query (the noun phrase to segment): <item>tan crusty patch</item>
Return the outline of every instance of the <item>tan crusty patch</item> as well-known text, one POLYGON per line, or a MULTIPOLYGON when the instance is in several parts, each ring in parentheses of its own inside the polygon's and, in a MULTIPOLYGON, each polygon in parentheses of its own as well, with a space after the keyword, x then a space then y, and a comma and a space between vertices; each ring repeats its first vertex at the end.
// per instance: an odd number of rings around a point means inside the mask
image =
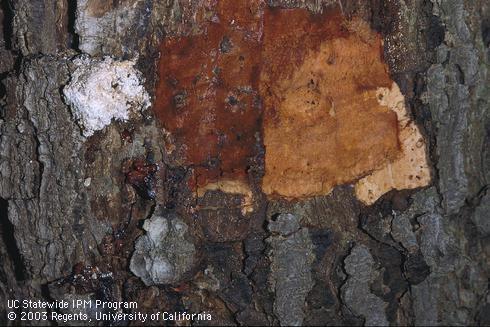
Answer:
POLYGON ((357 198, 367 204, 373 204, 379 197, 393 189, 412 189, 429 185, 431 179, 429 167, 426 154, 426 144, 420 130, 407 114, 404 97, 396 83, 393 83, 392 88, 379 88, 377 92, 380 104, 388 107, 396 113, 398 118, 399 132, 399 137, 402 152, 401 156, 394 161, 388 163, 381 169, 360 180, 356 183, 355 190, 357 198))

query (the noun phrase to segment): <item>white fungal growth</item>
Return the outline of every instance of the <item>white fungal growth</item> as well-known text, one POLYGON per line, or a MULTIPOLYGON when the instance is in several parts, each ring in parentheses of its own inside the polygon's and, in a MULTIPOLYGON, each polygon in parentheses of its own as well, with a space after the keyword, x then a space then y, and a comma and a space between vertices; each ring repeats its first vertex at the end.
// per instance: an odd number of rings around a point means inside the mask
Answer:
POLYGON ((135 61, 116 61, 109 57, 102 59, 91 59, 87 57, 82 57, 74 60, 76 67, 69 83, 63 90, 66 102, 71 107, 73 114, 83 131, 84 136, 91 136, 95 131, 100 130, 111 123, 112 119, 127 121, 131 115, 150 107, 150 98, 142 83, 141 73, 134 67, 135 61))

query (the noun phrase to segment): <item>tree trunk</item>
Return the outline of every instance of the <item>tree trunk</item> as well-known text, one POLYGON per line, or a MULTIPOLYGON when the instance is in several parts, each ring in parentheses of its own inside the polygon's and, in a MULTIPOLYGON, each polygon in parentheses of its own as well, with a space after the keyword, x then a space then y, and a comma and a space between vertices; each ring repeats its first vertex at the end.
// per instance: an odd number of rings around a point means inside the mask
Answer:
MULTIPOLYGON (((119 313, 148 314, 145 324, 211 324, 212 325, 490 325, 490 85, 488 75, 490 57, 490 4, 485 0, 269 0, 237 1, 121 0, 1 0, 0 20, 0 324, 143 324, 143 319, 126 316, 121 323, 113 315, 103 321, 100 314, 116 313, 99 303, 136 302, 137 308, 122 308, 119 313), (265 186, 273 143, 267 143, 268 110, 272 107, 262 85, 268 70, 293 40, 302 46, 313 32, 305 33, 293 22, 281 31, 263 25, 285 13, 308 13, 309 25, 340 32, 338 42, 348 42, 353 26, 350 22, 367 22, 365 35, 358 32, 358 40, 383 40, 382 65, 388 67, 386 76, 400 87, 410 119, 417 125, 424 139, 430 168, 430 184, 390 191, 368 205, 359 199, 352 184, 374 171, 371 168, 332 185, 331 190, 300 196, 270 195, 265 186), (204 67, 215 51, 207 48, 210 44, 224 55, 239 48, 249 54, 238 78, 250 78, 254 90, 226 94, 227 107, 203 112, 194 109, 209 102, 209 109, 217 103, 218 93, 194 103, 189 93, 174 94, 169 103, 179 110, 175 115, 162 111, 165 94, 173 85, 183 85, 195 67, 204 67), (256 111, 249 127, 247 115, 238 122, 225 120, 220 128, 226 145, 207 152, 209 162, 202 164, 200 151, 216 144, 209 140, 201 142, 198 131, 202 120, 240 109, 240 100, 256 111), (68 301, 68 308, 10 308, 8 300, 68 301), (128 117, 102 124, 101 112, 110 107, 127 109, 128 117), (201 313, 200 317, 181 316, 164 321, 151 313, 201 313), (92 92, 90 88, 116 75, 112 89, 92 92), (242 138, 226 147, 232 129, 243 129, 242 138), (236 14, 236 22, 243 29, 225 26, 225 18, 236 14), (186 129, 177 124, 189 115, 199 115, 186 129), (28 317, 23 313, 40 311, 41 315, 28 317), (278 45, 282 37, 289 39, 283 48, 278 45), (214 23, 220 38, 214 44, 214 23), (76 314, 63 322, 61 314, 76 314), (326 24, 341 18, 340 26, 326 24), (258 65, 261 74, 246 65, 258 65), (97 98, 102 93, 113 98, 97 98)), ((301 192, 315 183, 304 175, 286 185, 291 192, 301 192)), ((369 70, 367 84, 377 82, 374 68, 351 65, 345 74, 369 70)), ((331 87, 330 109, 343 87, 340 83, 331 87)), ((292 51, 277 75, 293 66, 292 51)), ((315 48, 315 40, 304 50, 304 63, 315 48)), ((282 157, 277 162, 292 165, 291 157, 282 157)), ((358 124, 375 124, 378 116, 358 124)), ((337 153, 332 165, 342 162, 337 153)))

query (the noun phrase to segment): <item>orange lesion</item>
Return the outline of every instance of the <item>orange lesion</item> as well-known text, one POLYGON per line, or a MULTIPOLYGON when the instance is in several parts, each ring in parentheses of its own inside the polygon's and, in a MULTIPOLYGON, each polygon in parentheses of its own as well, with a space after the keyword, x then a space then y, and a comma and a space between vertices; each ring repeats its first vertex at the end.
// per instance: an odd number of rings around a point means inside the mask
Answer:
POLYGON ((263 130, 266 151, 265 170, 262 187, 266 194, 293 198, 328 194, 334 186, 354 181, 396 158, 400 151, 398 140, 398 127, 396 114, 388 108, 379 104, 376 93, 378 87, 392 85, 387 69, 382 59, 382 38, 361 21, 355 19, 347 24, 339 12, 325 14, 321 19, 311 20, 306 11, 282 11, 265 17, 263 61, 269 63, 262 68, 260 89, 264 99, 265 115, 263 130), (284 29, 294 21, 294 29, 284 29))

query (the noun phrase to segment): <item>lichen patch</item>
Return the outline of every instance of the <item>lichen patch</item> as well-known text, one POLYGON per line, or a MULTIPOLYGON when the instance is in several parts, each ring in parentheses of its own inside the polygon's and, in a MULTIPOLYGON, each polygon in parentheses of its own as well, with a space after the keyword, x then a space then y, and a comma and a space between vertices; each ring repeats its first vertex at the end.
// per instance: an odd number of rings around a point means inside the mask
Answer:
POLYGON ((188 227, 182 219, 175 215, 167 213, 160 213, 161 207, 156 207, 157 212, 151 218, 146 220, 143 225, 146 234, 139 237, 135 244, 135 250, 131 258, 129 268, 136 276, 140 277, 146 286, 176 283, 181 280, 186 272, 190 270, 194 262, 196 249, 193 243, 189 239, 188 227))
POLYGON ((64 87, 63 92, 66 102, 70 107, 75 118, 82 129, 84 136, 88 136, 110 124, 113 119, 122 121, 126 121, 133 115, 150 106, 150 98, 142 83, 143 81, 140 72, 134 67, 135 61, 116 61, 109 57, 99 60, 84 56, 74 60, 76 68, 71 77, 69 84, 64 87))

